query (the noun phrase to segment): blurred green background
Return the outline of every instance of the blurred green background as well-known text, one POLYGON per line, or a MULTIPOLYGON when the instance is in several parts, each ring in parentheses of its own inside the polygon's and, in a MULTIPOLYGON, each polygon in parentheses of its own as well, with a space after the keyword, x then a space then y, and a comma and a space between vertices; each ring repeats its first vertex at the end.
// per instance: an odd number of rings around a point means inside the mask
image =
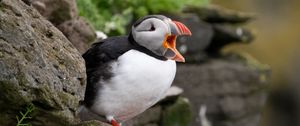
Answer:
POLYGON ((159 12, 179 12, 187 5, 191 5, 204 6, 209 4, 209 0, 77 0, 77 3, 79 11, 79 15, 85 17, 93 26, 96 30, 99 29, 103 31, 109 35, 116 35, 125 34, 127 25, 134 19, 136 19, 145 15, 158 13, 159 12))

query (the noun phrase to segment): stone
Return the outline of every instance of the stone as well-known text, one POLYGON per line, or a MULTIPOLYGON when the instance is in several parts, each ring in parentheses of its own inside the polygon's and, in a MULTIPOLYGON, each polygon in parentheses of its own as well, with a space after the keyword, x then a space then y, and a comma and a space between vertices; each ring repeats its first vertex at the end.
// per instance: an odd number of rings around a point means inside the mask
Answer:
POLYGON ((147 110, 141 114, 134 118, 124 123, 125 126, 143 126, 154 125, 158 125, 158 124, 160 121, 162 109, 162 106, 158 105, 156 105, 151 108, 147 110))
POLYGON ((47 20, 51 21, 54 25, 58 25, 64 22, 75 18, 78 16, 78 12, 77 7, 76 0, 31 0, 31 2, 32 6, 36 8, 47 20))
POLYGON ((104 33, 101 31, 96 31, 96 41, 99 41, 107 38, 108 36, 104 33))
MULTIPOLYGON (((253 126, 253 123, 250 122, 259 122, 261 118, 261 115, 260 114, 256 114, 254 115, 250 115, 246 117, 242 118, 241 119, 227 122, 225 122, 218 125, 231 126, 253 126)), ((255 126, 257 126, 256 124, 255 126)))
POLYGON ((196 13, 200 18, 202 20, 206 22, 213 23, 228 23, 233 24, 242 23, 246 23, 251 20, 254 19, 255 15, 250 13, 239 12, 237 11, 231 10, 215 5, 212 5, 208 6, 201 7, 197 6, 187 6, 184 10, 184 12, 189 13, 196 13))
POLYGON ((124 123, 125 126, 161 126, 159 125, 168 126, 187 126, 191 123, 192 115, 190 103, 186 98, 179 96, 176 99, 172 98, 168 100, 165 100, 171 97, 167 97, 155 105, 136 117, 124 123))
POLYGON ((169 101, 171 102, 176 101, 179 96, 183 93, 183 89, 177 86, 171 86, 170 89, 168 89, 165 95, 159 102, 169 102, 169 101))
POLYGON ((191 107, 189 102, 186 98, 180 97, 183 92, 183 90, 182 89, 176 86, 172 86, 167 92, 164 98, 163 98, 156 104, 152 107, 148 109, 144 112, 136 117, 124 123, 125 126, 157 126, 161 125, 172 126, 174 125, 187 126, 191 120, 191 107), (175 121, 170 121, 170 120, 174 120, 175 121))
POLYGON ((75 19, 69 20, 64 22, 57 26, 57 27, 72 43, 79 51, 82 54, 88 49, 92 41, 93 43, 94 39, 95 41, 96 35, 94 31, 90 25, 82 18, 77 18, 75 19))
POLYGON ((106 123, 95 120, 90 120, 92 121, 88 121, 82 122, 74 126, 111 126, 111 124, 106 123))
POLYGON ((207 119, 214 125, 231 126, 233 120, 238 124, 242 120, 247 120, 248 125, 254 126, 259 124, 259 121, 255 118, 249 118, 253 115, 260 115, 260 112, 266 101, 266 96, 265 89, 267 85, 270 72, 268 65, 261 64, 248 55, 236 54, 223 55, 221 58, 208 58, 207 60, 200 63, 187 64, 182 64, 178 65, 177 74, 173 84, 180 87, 185 91, 182 95, 190 100, 193 110, 193 121, 192 125, 200 125, 198 113, 197 113, 203 105, 207 106, 207 119))
POLYGON ((54 126, 62 126, 76 124, 78 121, 75 116, 79 103, 84 97, 84 93, 86 84, 85 79, 86 79, 84 61, 80 54, 60 31, 49 22, 42 17, 35 9, 19 0, 3 0, 0 4, 0 71, 0 125, 5 126, 17 125, 16 116, 29 104, 33 104, 35 108, 30 118, 27 122, 33 125, 54 126))
POLYGON ((30 1, 34 8, 36 8, 43 16, 57 27, 72 43, 79 51, 82 54, 88 49, 91 43, 95 41, 96 37, 95 31, 94 30, 90 24, 82 18, 78 16, 77 6, 76 4, 76 0, 32 0, 30 1))
POLYGON ((192 112, 191 107, 189 102, 190 101, 185 98, 180 97, 174 104, 171 104, 167 106, 163 107, 162 116, 162 120, 161 125, 166 126, 189 126, 192 120, 192 112))
POLYGON ((225 96, 225 97, 220 99, 219 101, 222 113, 223 111, 225 115, 226 113, 227 118, 233 120, 237 120, 245 115, 250 115, 253 113, 254 113, 259 116, 261 108, 265 105, 266 99, 266 95, 262 92, 255 92, 257 93, 246 95, 245 97, 237 96, 225 96))
POLYGON ((210 43, 205 49, 205 53, 206 52, 209 54, 221 53, 219 52, 227 45, 234 43, 239 43, 248 44, 253 41, 255 37, 254 38, 253 32, 245 28, 227 25, 222 24, 210 24, 212 25, 214 34, 210 43))

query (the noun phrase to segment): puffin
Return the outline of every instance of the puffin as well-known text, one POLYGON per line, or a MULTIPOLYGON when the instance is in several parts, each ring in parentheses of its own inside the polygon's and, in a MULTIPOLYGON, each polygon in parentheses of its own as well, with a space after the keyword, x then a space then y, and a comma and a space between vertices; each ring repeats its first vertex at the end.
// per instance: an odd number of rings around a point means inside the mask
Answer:
POLYGON ((126 121, 138 115, 158 102, 165 94, 171 85, 176 73, 176 62, 185 62, 184 58, 176 48, 176 40, 177 36, 182 35, 188 36, 192 35, 191 31, 183 24, 177 21, 174 21, 167 17, 162 15, 148 15, 137 20, 133 25, 129 34, 125 36, 120 36, 110 37, 94 44, 82 55, 85 61, 87 78, 87 84, 83 104, 80 106, 79 115, 82 121, 93 120, 98 120, 107 122, 114 126, 120 126, 122 122, 126 121))

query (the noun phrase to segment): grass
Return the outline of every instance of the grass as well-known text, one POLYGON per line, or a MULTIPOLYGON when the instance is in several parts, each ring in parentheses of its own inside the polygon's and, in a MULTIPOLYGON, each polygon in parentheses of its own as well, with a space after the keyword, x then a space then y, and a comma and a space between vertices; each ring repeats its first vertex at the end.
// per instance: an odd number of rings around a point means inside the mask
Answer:
POLYGON ((18 122, 16 126, 33 126, 31 124, 27 123, 25 123, 25 120, 31 119, 33 117, 30 117, 30 112, 31 114, 34 110, 34 106, 35 105, 31 104, 27 106, 26 109, 25 113, 24 114, 21 110, 20 113, 21 116, 19 118, 18 114, 16 117, 17 121, 18 122))

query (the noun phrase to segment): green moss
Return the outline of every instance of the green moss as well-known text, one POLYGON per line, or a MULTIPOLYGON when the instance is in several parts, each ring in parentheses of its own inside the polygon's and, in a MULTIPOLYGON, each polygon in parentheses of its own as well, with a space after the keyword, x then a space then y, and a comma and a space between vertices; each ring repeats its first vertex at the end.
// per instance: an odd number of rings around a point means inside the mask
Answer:
POLYGON ((176 102, 176 103, 170 106, 169 106, 163 110, 162 125, 165 126, 188 126, 192 120, 192 113, 190 104, 187 100, 187 99, 180 97, 176 102))
POLYGON ((46 109, 53 109, 51 110, 57 109, 61 109, 61 103, 59 103, 53 98, 53 94, 55 93, 52 93, 47 85, 42 86, 44 87, 40 87, 40 88, 35 90, 34 93, 34 94, 39 97, 35 99, 38 99, 39 107, 46 109))
POLYGON ((270 69, 270 67, 268 65, 264 64, 261 63, 249 54, 244 52, 229 52, 225 54, 224 53, 224 57, 227 59, 233 59, 235 61, 239 61, 243 63, 247 66, 261 71, 265 71, 270 69))
POLYGON ((55 17, 51 17, 49 20, 55 24, 59 24, 63 22, 71 19, 72 18, 67 9, 70 9, 68 8, 61 8, 57 10, 53 12, 52 12, 55 17))
POLYGON ((58 94, 60 100, 62 101, 62 104, 66 104, 69 105, 70 109, 75 109, 76 106, 78 106, 79 102, 78 103, 79 99, 78 98, 68 93, 62 92, 60 94, 59 92, 59 96, 58 94))
MULTIPOLYGON (((3 58, 4 56, 3 52, 0 52, 0 58, 3 58)), ((1 29, 0 28, 0 30, 1 30, 1 29)))
MULTIPOLYGON (((226 61, 227 60, 233 60, 235 62, 239 62, 245 65, 245 66, 250 68, 258 72, 259 76, 258 78, 257 78, 260 83, 267 83, 270 78, 271 69, 269 65, 261 63, 249 54, 244 52, 238 52, 232 51, 234 52, 228 52, 228 53, 224 55, 226 61)), ((263 88, 265 88, 264 86, 263 88)))
MULTIPOLYGON (((6 104, 5 105, 9 107, 12 105, 14 106, 18 106, 24 104, 26 100, 26 98, 21 96, 19 92, 19 87, 15 84, 9 81, 1 80, 0 83, 0 93, 1 91, 4 95, 4 99, 1 100, 4 100, 6 104)), ((3 107, 2 105, 1 107, 3 107)))
POLYGON ((29 83, 24 74, 19 73, 16 77, 18 81, 19 86, 25 86, 29 83))
POLYGON ((4 8, 3 5, 1 2, 3 0, 0 0, 0 13, 1 11, 2 13, 4 8))

